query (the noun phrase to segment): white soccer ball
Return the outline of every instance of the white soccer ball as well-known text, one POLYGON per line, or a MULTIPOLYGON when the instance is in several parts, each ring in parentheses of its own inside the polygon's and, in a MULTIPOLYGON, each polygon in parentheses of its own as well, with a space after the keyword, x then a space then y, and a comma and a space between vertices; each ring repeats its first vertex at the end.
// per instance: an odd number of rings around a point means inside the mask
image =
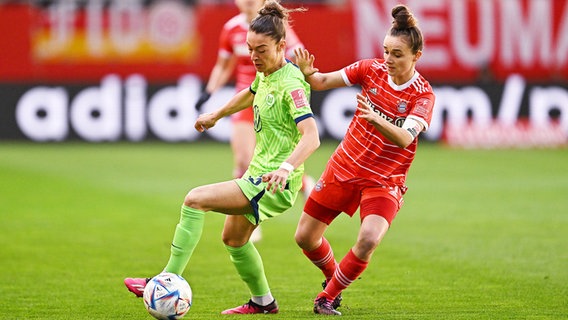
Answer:
POLYGON ((144 290, 143 299, 144 304, 149 313, 154 317, 161 320, 181 319, 190 309, 192 302, 192 291, 186 280, 181 276, 171 273, 163 272, 151 279, 146 285, 144 290))

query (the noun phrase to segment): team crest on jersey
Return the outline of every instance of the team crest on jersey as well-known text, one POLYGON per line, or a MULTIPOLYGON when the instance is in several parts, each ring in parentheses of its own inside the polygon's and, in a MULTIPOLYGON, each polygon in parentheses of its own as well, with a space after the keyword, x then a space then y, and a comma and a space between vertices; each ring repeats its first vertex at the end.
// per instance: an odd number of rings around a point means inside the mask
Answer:
POLYGON ((371 88, 369 91, 371 94, 376 95, 377 93, 377 88, 371 88))
POLYGON ((407 108, 407 102, 405 101, 399 101, 397 105, 397 109, 399 113, 403 113, 406 112, 407 108))
POLYGON ((271 93, 269 93, 266 97, 265 101, 268 106, 273 106, 275 102, 275 98, 273 94, 271 93))
POLYGON ((319 192, 320 191, 325 187, 325 182, 321 180, 319 180, 314 187, 314 190, 319 192))

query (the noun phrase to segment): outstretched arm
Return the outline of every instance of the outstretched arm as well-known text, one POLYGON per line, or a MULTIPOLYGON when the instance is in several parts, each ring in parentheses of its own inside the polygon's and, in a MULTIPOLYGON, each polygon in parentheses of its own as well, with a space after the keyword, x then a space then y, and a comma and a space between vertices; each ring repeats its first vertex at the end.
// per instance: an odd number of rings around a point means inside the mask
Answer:
POLYGON ((201 114, 196 121, 194 126, 197 131, 202 132, 214 126, 218 120, 224 117, 232 114, 242 110, 252 105, 254 98, 254 94, 247 88, 241 91, 234 96, 222 107, 211 113, 201 114))
POLYGON ((296 59, 295 60, 300 69, 313 90, 319 91, 346 86, 346 84, 341 75, 340 71, 335 71, 328 73, 320 73, 318 69, 314 67, 315 56, 309 53, 308 49, 296 49, 295 52, 296 59))

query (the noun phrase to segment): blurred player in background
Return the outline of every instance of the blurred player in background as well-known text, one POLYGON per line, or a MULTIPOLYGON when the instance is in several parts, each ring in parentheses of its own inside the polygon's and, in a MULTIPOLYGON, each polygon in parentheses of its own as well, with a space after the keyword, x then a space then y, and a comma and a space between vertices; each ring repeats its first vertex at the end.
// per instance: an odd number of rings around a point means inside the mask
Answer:
MULTIPOLYGON (((287 10, 275 1, 267 1, 251 23, 245 40, 257 73, 250 86, 240 91, 221 108, 213 112, 200 115, 194 127, 201 132, 214 126, 219 119, 254 105, 254 125, 257 141, 252 160, 241 178, 194 188, 186 195, 181 211, 181 217, 174 234, 169 261, 164 271, 182 275, 201 237, 206 212, 213 211, 227 215, 223 231, 223 241, 240 276, 250 289, 251 299, 246 304, 221 312, 227 314, 277 313, 279 309, 267 282, 262 260, 256 248, 249 240, 254 229, 263 221, 280 215, 293 206, 302 184, 303 163, 318 147, 320 142, 316 123, 309 103, 310 89, 298 67, 285 59, 287 10)), ((142 297, 148 278, 127 278, 124 282, 128 289, 136 295, 142 297)))
MULTIPOLYGON (((234 71, 236 79, 235 87, 237 92, 249 87, 255 77, 256 71, 249 54, 246 42, 246 35, 251 21, 258 14, 258 10, 263 6, 266 0, 234 0, 240 13, 229 20, 223 27, 219 41, 219 51, 216 63, 212 70, 207 84, 195 107, 199 112, 201 108, 214 92, 226 85, 234 71)), ((255 133, 253 127, 253 109, 249 107, 231 116, 232 130, 230 142, 233 154, 234 166, 232 174, 234 178, 241 177, 246 170, 253 155, 255 144, 255 133)), ((286 32, 286 56, 293 60, 294 49, 303 48, 303 44, 293 30, 287 25, 286 32)), ((312 177, 306 176, 303 182, 303 189, 306 199, 314 184, 312 177)), ((257 228, 250 239, 254 242, 259 241, 261 237, 261 229, 257 228)))
POLYGON ((403 202, 403 195, 407 189, 405 183, 408 171, 415 155, 419 133, 427 129, 431 120, 435 96, 428 82, 415 70, 415 66, 422 54, 423 44, 422 34, 413 15, 405 5, 398 5, 392 9, 393 23, 384 40, 384 59, 370 59, 358 61, 340 70, 328 73, 319 73, 313 64, 315 59, 306 49, 296 50, 296 60, 313 90, 322 90, 359 84, 363 91, 357 95, 357 110, 342 141, 328 162, 326 168, 306 203, 296 231, 296 241, 310 261, 321 269, 326 279, 323 284, 324 290, 318 294, 314 302, 314 312, 329 315, 341 315, 337 309, 341 301, 341 292, 351 284, 366 268, 374 251, 385 235, 403 202), (359 207, 361 223, 356 243, 338 265, 330 245, 323 235, 330 223, 343 211, 352 216, 359 207))

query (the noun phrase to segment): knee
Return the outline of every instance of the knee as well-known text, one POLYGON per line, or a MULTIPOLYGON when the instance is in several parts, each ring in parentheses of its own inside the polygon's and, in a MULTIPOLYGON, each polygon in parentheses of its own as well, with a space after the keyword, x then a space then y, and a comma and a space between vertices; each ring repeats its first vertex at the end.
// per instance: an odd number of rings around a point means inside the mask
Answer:
POLYGON ((240 235, 231 234, 233 233, 223 231, 222 236, 222 240, 225 246, 229 246, 235 248, 244 246, 247 242, 249 240, 245 237, 240 235))
POLYGON ((206 211, 202 204, 203 202, 203 193, 200 189, 199 187, 193 189, 188 192, 184 199, 184 205, 191 208, 199 210, 206 211))
POLYGON ((316 249, 314 248, 317 248, 316 242, 317 244, 317 239, 314 239, 310 234, 306 232, 302 232, 301 230, 297 230, 295 234, 295 240, 298 246, 304 250, 310 251, 316 249))
POLYGON ((356 255, 360 258, 364 260, 369 260, 371 257, 373 253, 379 244, 379 239, 367 237, 362 237, 358 239, 354 249, 356 255))

